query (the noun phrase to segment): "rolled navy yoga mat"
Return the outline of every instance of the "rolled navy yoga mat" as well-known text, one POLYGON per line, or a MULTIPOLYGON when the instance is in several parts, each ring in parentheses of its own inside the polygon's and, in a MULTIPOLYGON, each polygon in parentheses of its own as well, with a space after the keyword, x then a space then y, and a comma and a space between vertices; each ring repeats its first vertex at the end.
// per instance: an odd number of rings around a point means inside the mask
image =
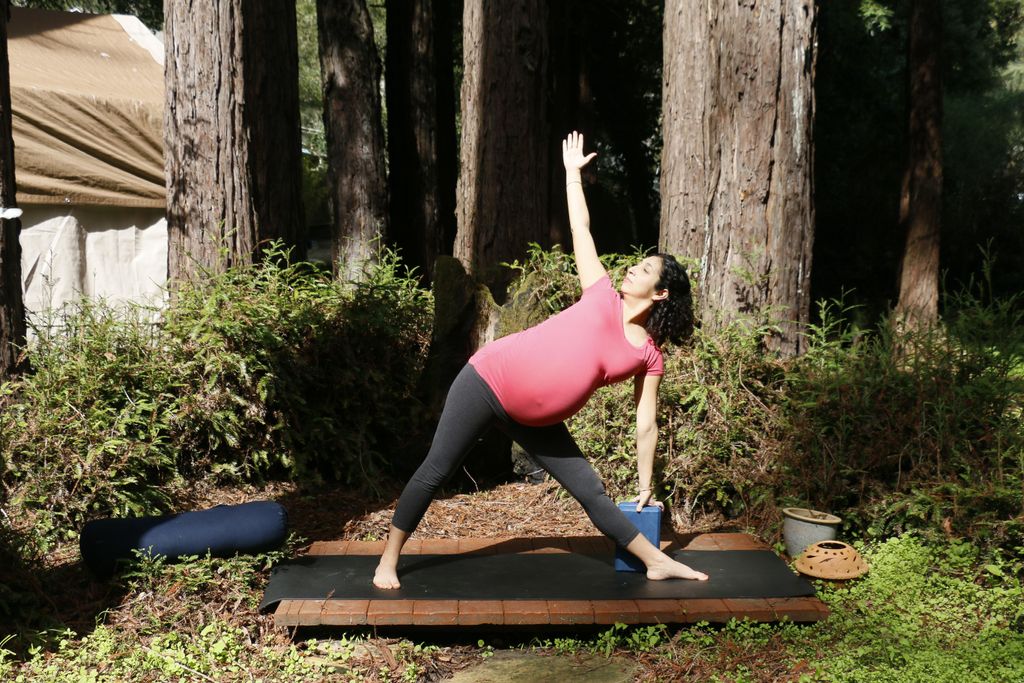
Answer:
POLYGON ((85 525, 80 536, 80 550, 86 565, 99 576, 108 576, 114 572, 118 561, 132 558, 135 550, 147 550, 154 556, 161 555, 173 559, 189 555, 228 557, 237 553, 252 553, 265 552, 280 547, 287 537, 287 513, 281 504, 270 501, 257 501, 238 505, 221 505, 210 509, 160 516, 94 520, 85 525))

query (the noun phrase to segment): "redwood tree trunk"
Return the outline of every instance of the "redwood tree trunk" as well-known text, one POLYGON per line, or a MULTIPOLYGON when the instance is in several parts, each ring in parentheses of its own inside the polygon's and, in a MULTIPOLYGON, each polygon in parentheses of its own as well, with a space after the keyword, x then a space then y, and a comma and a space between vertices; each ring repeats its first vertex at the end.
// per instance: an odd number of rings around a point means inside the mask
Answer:
POLYGON ((361 280, 365 267, 375 258, 377 241, 387 236, 387 194, 383 129, 381 121, 380 87, 381 67, 374 41, 372 21, 364 0, 317 0, 321 68, 324 92, 324 119, 328 159, 328 183, 333 219, 332 253, 338 277, 349 280, 361 280))
POLYGON ((668 0, 665 9, 664 42, 661 248, 699 260, 697 275, 701 318, 709 329, 740 317, 781 321, 780 331, 767 339, 768 346, 790 356, 803 350, 800 328, 808 319, 810 270, 813 238, 812 145, 816 43, 816 10, 814 0, 668 0))
POLYGON ((439 255, 450 254, 454 238, 455 134, 451 83, 453 79, 450 46, 450 0, 389 0, 387 7, 386 91, 388 114, 388 131, 390 214, 391 238, 401 250, 405 263, 417 267, 427 283, 432 279, 435 261, 439 255))
POLYGON ((301 146, 298 108, 296 19, 294 3, 251 0, 165 0, 166 87, 165 138, 170 279, 189 278, 203 270, 218 272, 230 266, 251 263, 268 240, 278 238, 295 247, 302 258, 301 146))
MULTIPOLYGON (((16 370, 18 354, 17 346, 23 346, 25 342, 25 315, 22 293, 21 270, 21 253, 19 241, 20 222, 17 218, 0 220, 0 382, 16 370)), ((0 207, 11 208, 16 206, 16 194, 8 51, 7 46, 7 24, 9 16, 9 4, 7 0, 0 2, 0 207)))
POLYGON ((549 246, 549 163, 561 163, 553 153, 558 143, 551 135, 546 107, 548 41, 546 27, 547 8, 544 0, 465 0, 463 20, 464 77, 461 93, 461 162, 457 193, 457 231, 454 254, 475 278, 487 284, 496 300, 502 302, 511 272, 499 264, 524 257, 530 241, 549 246))
POLYGON ((941 1, 937 0, 913 0, 911 7, 908 68, 909 86, 908 166, 905 172, 901 212, 906 231, 906 241, 900 272, 900 289, 896 310, 897 318, 913 326, 925 325, 936 321, 938 316, 939 266, 943 169, 942 146, 942 97, 940 56, 942 35, 941 1))

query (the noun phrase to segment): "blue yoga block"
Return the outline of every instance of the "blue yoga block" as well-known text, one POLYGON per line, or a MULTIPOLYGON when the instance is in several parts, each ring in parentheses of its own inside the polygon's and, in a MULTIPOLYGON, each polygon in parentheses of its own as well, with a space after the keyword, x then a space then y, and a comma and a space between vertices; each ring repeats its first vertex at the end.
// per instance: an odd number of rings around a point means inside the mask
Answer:
MULTIPOLYGON (((660 535, 661 509, 655 506, 645 506, 641 512, 636 512, 636 502, 621 502, 617 505, 629 519, 650 542, 656 547, 660 547, 660 535)), ((615 571, 646 572, 646 567, 639 559, 624 549, 616 547, 615 557, 615 571)))
POLYGON ((144 550, 155 556, 161 554, 171 560, 188 555, 210 555, 214 557, 229 557, 237 553, 259 553, 279 548, 287 538, 287 513, 280 504, 270 501, 258 501, 237 505, 221 505, 210 509, 160 516, 92 520, 85 525, 80 536, 80 550, 86 565, 99 576, 108 576, 116 570, 118 562, 131 559, 135 550, 144 550))

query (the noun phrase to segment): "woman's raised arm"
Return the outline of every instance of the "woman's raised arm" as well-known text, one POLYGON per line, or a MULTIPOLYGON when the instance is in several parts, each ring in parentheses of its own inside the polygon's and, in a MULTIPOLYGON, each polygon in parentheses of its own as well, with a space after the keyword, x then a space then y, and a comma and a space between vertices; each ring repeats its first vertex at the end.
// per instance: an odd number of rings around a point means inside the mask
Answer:
POLYGON ((590 218, 582 186, 581 169, 595 157, 597 153, 583 154, 583 135, 573 130, 562 143, 563 161, 566 171, 566 188, 569 219, 573 243, 573 251, 582 288, 586 289, 607 274, 600 261, 595 244, 590 232, 590 218))

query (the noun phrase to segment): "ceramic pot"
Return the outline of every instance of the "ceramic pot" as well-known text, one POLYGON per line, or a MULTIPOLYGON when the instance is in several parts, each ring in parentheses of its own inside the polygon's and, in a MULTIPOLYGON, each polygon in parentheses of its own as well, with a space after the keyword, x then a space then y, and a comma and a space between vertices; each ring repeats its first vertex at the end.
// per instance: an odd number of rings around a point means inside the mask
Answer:
POLYGON ((833 540, 836 536, 837 527, 841 521, 839 517, 827 513, 801 508, 789 507, 782 510, 784 517, 783 535, 787 554, 792 558, 798 557, 808 545, 816 542, 833 540))
POLYGON ((852 547, 840 541, 831 540, 818 542, 808 546, 794 564, 796 569, 803 574, 817 578, 833 580, 843 580, 855 578, 867 573, 868 567, 862 556, 852 547))

